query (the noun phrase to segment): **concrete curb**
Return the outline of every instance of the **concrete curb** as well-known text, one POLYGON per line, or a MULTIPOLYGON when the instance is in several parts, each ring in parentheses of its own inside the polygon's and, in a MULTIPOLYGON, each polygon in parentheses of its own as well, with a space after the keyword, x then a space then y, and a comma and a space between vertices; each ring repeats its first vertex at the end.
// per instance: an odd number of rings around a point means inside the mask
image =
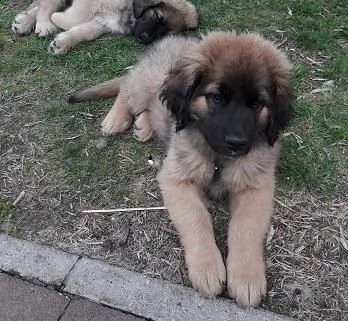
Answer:
POLYGON ((60 286, 68 293, 81 296, 130 313, 157 321, 181 321, 185 320, 196 321, 204 320, 235 321, 290 321, 291 319, 258 309, 249 311, 238 308, 231 300, 220 298, 213 300, 203 298, 190 288, 185 287, 165 281, 150 278, 143 275, 107 264, 101 261, 85 257, 81 258, 52 248, 0 234, 0 270, 11 273, 17 273, 26 278, 38 279, 43 282, 60 286))
POLYGON ((47 284, 51 284, 57 286, 62 286, 63 281, 79 258, 77 255, 70 254, 57 250, 53 248, 37 244, 27 241, 15 238, 4 234, 0 234, 0 270, 17 274, 26 279, 36 279, 47 284))

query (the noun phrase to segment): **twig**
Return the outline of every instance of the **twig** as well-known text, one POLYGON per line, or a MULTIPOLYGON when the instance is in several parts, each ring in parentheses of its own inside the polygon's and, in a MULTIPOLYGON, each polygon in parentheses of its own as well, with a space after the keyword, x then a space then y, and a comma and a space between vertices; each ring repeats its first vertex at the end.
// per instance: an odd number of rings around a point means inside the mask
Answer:
POLYGON ((78 112, 79 114, 84 116, 93 118, 97 118, 97 116, 93 114, 84 112, 78 112))
POLYGON ((73 140, 78 138, 82 136, 82 134, 78 135, 70 137, 65 138, 65 140, 69 141, 67 140, 73 140))
POLYGON ((31 127, 41 123, 43 123, 43 121, 36 121, 38 122, 28 123, 23 126, 24 127, 31 127))
POLYGON ((16 206, 24 197, 26 193, 24 192, 26 191, 22 191, 17 198, 12 204, 12 206, 16 206))
POLYGON ((140 207, 136 208, 128 208, 120 209, 122 208, 117 209, 113 209, 97 210, 83 210, 82 213, 108 213, 127 212, 135 211, 154 210, 165 210, 168 208, 164 207, 140 207))
POLYGON ((180 284, 183 285, 184 285, 183 279, 180 267, 179 265, 177 268, 178 275, 180 280, 180 284))
POLYGON ((314 60, 307 56, 306 55, 306 59, 310 61, 312 63, 316 65, 322 65, 322 62, 318 62, 314 60))
POLYGON ((128 160, 132 163, 135 164, 135 162, 129 157, 125 155, 119 153, 118 156, 122 157, 128 160))
POLYGON ((13 150, 13 148, 10 148, 9 150, 4 153, 0 155, 0 159, 7 154, 12 152, 13 150))
POLYGON ((297 212, 297 211, 288 206, 287 205, 276 198, 274 198, 274 201, 279 205, 286 208, 291 211, 293 212, 297 212))
POLYGON ((145 191, 147 194, 151 196, 157 200, 158 200, 158 197, 153 194, 153 193, 146 191, 145 191))

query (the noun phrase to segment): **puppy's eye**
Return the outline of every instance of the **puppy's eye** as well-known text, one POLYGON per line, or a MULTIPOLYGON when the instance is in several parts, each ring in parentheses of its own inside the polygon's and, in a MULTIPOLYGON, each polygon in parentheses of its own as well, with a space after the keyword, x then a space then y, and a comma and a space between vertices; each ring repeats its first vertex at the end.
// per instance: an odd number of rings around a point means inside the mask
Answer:
POLYGON ((210 93, 212 94, 208 94, 207 97, 212 103, 218 105, 222 105, 224 101, 224 97, 219 93, 210 93))
POLYGON ((157 22, 158 22, 162 20, 162 16, 160 15, 158 11, 155 10, 154 13, 155 18, 157 22))
POLYGON ((255 102, 251 105, 251 108, 257 111, 260 111, 263 104, 261 102, 257 101, 255 102))

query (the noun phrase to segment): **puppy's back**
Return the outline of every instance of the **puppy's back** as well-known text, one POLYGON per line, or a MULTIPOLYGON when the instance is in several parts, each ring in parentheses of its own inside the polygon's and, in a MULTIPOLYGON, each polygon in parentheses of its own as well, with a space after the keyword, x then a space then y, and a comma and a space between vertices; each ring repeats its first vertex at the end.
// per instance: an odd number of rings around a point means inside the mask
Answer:
POLYGON ((154 43, 143 55, 139 60, 138 64, 131 70, 127 76, 126 84, 128 88, 128 82, 131 92, 137 92, 136 87, 140 86, 140 89, 144 89, 143 86, 148 87, 151 93, 157 92, 162 85, 165 78, 168 72, 176 63, 179 58, 194 44, 198 41, 194 38, 186 37, 175 35, 170 35, 154 43))
POLYGON ((143 56, 135 67, 130 71, 120 89, 125 93, 128 106, 134 115, 147 110, 151 111, 150 116, 153 129, 162 141, 166 142, 170 134, 172 127, 172 117, 168 111, 159 100, 159 95, 161 88, 168 73, 175 65, 179 58, 199 41, 195 38, 179 36, 168 36, 154 44, 143 56))

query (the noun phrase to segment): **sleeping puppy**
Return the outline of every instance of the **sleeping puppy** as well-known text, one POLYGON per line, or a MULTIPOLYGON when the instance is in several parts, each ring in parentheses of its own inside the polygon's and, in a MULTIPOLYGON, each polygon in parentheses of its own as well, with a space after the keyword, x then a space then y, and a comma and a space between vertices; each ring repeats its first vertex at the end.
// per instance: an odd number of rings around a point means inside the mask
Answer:
POLYGON ((229 295, 242 307, 253 307, 258 305, 266 291, 266 282, 264 256, 264 243, 273 211, 274 173, 280 148, 279 135, 289 122, 293 112, 293 97, 290 81, 291 66, 286 57, 269 41, 256 34, 237 34, 233 32, 212 32, 201 40, 171 36, 155 44, 135 67, 126 75, 77 93, 70 98, 70 102, 74 102, 117 95, 115 103, 102 123, 102 132, 107 135, 126 131, 134 123, 134 135, 140 141, 145 141, 156 135, 165 145, 167 155, 158 176, 163 198, 173 222, 180 235, 181 242, 185 250, 185 258, 192 286, 203 296, 213 297, 223 292, 226 283, 229 295), (212 221, 206 205, 208 196, 220 197, 225 194, 229 195, 231 219, 228 231, 228 255, 225 262, 215 242, 212 221))
POLYGON ((107 33, 133 35, 141 42, 147 44, 169 33, 179 32, 184 29, 197 27, 198 17, 195 7, 185 0, 80 0, 34 0, 27 10, 17 15, 12 25, 12 30, 16 33, 21 35, 30 33, 35 25, 35 33, 42 37, 61 29, 66 31, 57 35, 49 46, 49 52, 56 54, 64 53, 82 41, 91 41, 107 33))

